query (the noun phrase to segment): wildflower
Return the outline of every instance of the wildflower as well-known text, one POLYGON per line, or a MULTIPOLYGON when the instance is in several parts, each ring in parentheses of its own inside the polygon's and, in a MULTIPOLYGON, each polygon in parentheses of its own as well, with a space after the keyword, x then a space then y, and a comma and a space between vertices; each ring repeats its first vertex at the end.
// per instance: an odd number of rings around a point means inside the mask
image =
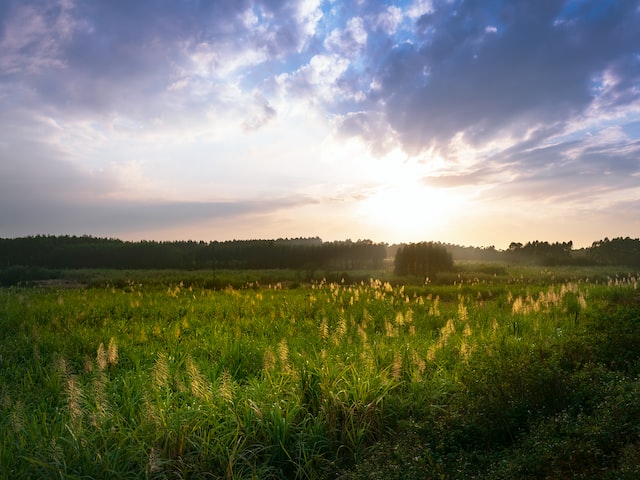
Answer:
POLYGON ((198 368, 191 357, 187 357, 187 372, 189 377, 191 392, 194 396, 202 400, 210 400, 211 396, 211 387, 209 383, 198 368))
POLYGON ((228 371, 224 370, 222 374, 221 383, 219 389, 220 396, 227 402, 231 403, 233 400, 233 393, 234 387, 232 378, 228 371))
POLYGON ((101 342, 99 345, 97 352, 96 358, 96 362, 99 370, 104 370, 107 366, 108 365, 107 354, 104 347, 104 344, 101 342))
POLYGON ((388 321, 385 321, 385 328, 386 336, 389 337, 395 337, 397 334, 396 330, 392 323, 388 321))
POLYGON ((471 329, 469 324, 467 323, 464 328, 463 332, 463 336, 466 338, 470 337, 472 333, 471 329))
POLYGON ((328 322, 326 318, 327 317, 323 318, 319 328, 320 332, 320 336, 322 340, 326 340, 328 336, 328 322))
POLYGON ((111 338, 108 347, 107 354, 106 358, 109 365, 113 366, 117 364, 118 362, 118 349, 114 338, 112 336, 111 338))
POLYGON ((461 356, 465 362, 468 361, 471 351, 471 349, 466 341, 467 340, 463 340, 460 347, 460 352, 461 356))
POLYGON ((412 354, 412 361, 414 365, 415 365, 417 369, 419 374, 422 375, 426 368, 426 362, 420 356, 417 351, 414 350, 412 354))
POLYGON ((402 360, 402 356, 399 352, 395 352, 394 355, 392 366, 392 375, 393 379, 397 381, 401 379, 402 371, 402 366, 403 362, 402 360))
POLYGON ((278 347, 278 355, 284 371, 288 370, 288 358, 289 352, 288 345, 286 339, 283 339, 280 343, 278 347))
POLYGON ((82 409, 80 405, 83 395, 81 388, 77 381, 76 377, 74 375, 70 375, 67 380, 65 386, 65 391, 67 398, 67 408, 73 422, 76 423, 80 418, 82 414, 82 409))
POLYGON ((458 317, 462 322, 466 322, 468 317, 468 311, 462 300, 461 300, 458 305, 458 317))
POLYGON ((519 295, 514 301, 512 307, 512 313, 514 314, 518 314, 524 311, 524 307, 522 298, 519 295))
POLYGON ((335 341, 337 345, 346 334, 347 332, 347 322, 343 314, 342 316, 342 313, 339 317, 338 322, 335 333, 335 341))
POLYGON ((428 349, 426 358, 430 361, 434 361, 435 359, 436 350, 438 349, 440 345, 438 344, 432 344, 428 349))
POLYGON ((160 353, 157 358, 153 369, 152 376, 153 385, 159 390, 163 388, 167 385, 169 377, 169 367, 166 354, 160 353))

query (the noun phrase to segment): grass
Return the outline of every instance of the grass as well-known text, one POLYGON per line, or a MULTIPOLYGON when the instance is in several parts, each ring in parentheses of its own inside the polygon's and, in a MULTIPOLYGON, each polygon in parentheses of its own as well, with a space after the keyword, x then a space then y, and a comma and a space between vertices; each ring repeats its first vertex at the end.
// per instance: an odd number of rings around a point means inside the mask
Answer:
POLYGON ((472 272, 467 265, 449 285, 389 279, 356 282, 300 281, 287 272, 285 288, 274 272, 265 272, 258 282, 242 276, 228 283, 246 287, 210 289, 203 281, 184 282, 191 273, 170 272, 148 278, 138 273, 119 282, 101 275, 85 277, 81 287, 13 287, 0 290, 0 478, 282 478, 354 480, 368 478, 440 479, 475 478, 637 478, 640 453, 640 300, 636 275, 601 272, 537 270, 472 272))

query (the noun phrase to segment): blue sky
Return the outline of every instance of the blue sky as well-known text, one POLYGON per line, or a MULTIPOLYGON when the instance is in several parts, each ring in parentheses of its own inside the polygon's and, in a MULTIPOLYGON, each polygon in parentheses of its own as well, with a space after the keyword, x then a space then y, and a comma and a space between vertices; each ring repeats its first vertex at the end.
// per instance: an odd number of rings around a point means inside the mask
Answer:
POLYGON ((0 237, 42 234, 86 234, 136 240, 213 240, 317 236, 327 240, 368 238, 386 242, 433 240, 505 249, 511 241, 569 241, 580 247, 605 237, 640 235, 640 1, 585 0, 437 1, 197 0, 159 1, 0 0, 0 237))

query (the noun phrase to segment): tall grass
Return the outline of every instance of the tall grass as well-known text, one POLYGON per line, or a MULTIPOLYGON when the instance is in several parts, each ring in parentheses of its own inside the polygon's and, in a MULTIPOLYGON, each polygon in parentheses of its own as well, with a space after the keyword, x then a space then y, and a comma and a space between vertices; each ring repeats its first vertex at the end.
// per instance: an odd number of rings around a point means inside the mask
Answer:
MULTIPOLYGON (((73 477, 175 478, 207 476, 213 478, 323 478, 354 475, 371 459, 371 449, 389 441, 391 431, 404 431, 421 439, 412 446, 425 478, 458 475, 449 460, 465 457, 459 451, 491 451, 517 446, 519 442, 545 434, 546 418, 558 418, 561 426, 576 405, 586 408, 588 390, 579 379, 588 375, 621 390, 616 395, 633 399, 638 391, 618 380, 638 374, 637 277, 628 276, 597 283, 581 281, 550 283, 461 280, 454 285, 407 287, 376 280, 350 284, 320 281, 305 287, 284 290, 279 283, 242 289, 209 290, 203 286, 137 281, 115 286, 66 289, 46 288, 13 288, 0 290, 0 473, 1 478, 73 477), (607 318, 619 320, 612 332, 606 329, 607 318)), ((622 441, 619 454, 634 459, 637 443, 622 441)), ((602 386, 598 405, 614 399, 602 386)), ((528 461, 509 465, 514 472, 528 461)), ((612 415, 627 418, 625 412, 616 410, 612 415)), ((620 435, 631 435, 622 427, 620 435)))

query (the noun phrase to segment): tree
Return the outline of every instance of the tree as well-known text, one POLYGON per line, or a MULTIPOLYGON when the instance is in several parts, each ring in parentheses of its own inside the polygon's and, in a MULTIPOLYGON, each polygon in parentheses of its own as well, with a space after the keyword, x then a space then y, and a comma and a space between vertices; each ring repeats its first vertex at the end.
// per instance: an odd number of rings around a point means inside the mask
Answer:
POLYGON ((449 271, 453 269, 453 260, 451 255, 443 245, 432 242, 421 242, 404 245, 397 250, 394 263, 396 275, 405 275, 429 276, 442 271, 449 271))

